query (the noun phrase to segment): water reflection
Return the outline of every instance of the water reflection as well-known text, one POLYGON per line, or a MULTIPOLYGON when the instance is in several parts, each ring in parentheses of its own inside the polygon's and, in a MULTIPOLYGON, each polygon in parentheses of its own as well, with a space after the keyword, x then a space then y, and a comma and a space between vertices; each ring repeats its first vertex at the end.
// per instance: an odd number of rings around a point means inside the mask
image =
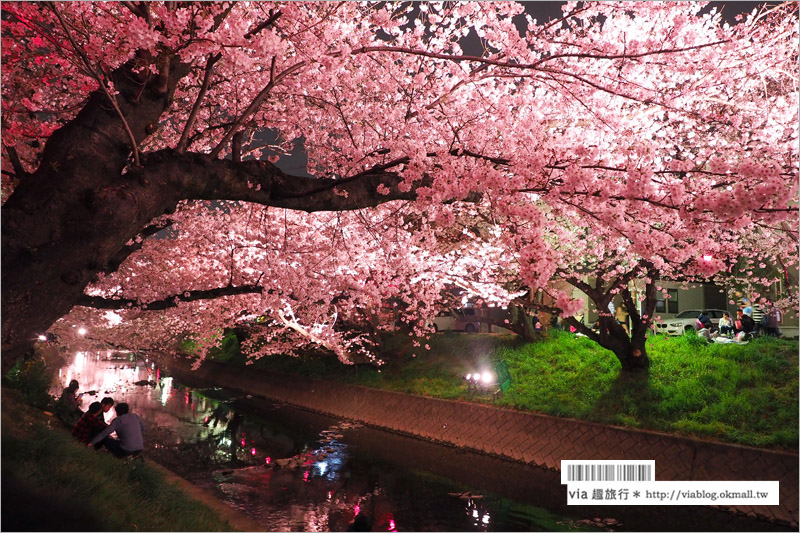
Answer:
MULTIPOLYGON (((556 473, 447 448, 218 389, 189 388, 162 373, 149 361, 138 361, 130 354, 112 352, 80 353, 61 371, 53 392, 58 392, 73 378, 79 381, 82 390, 113 397, 116 402, 126 402, 145 422, 145 456, 164 465, 195 484, 212 490, 224 500, 261 523, 265 531, 501 531, 650 529, 663 522, 667 529, 699 530, 726 529, 734 530, 759 529, 764 523, 743 521, 709 509, 697 513, 703 520, 695 521, 687 512, 683 525, 666 518, 681 512, 673 507, 661 513, 655 508, 600 520, 617 509, 565 508, 566 497, 556 473)), ((82 399, 84 410, 95 398, 87 393, 82 399)))
MULTIPOLYGON (((466 501, 450 494, 457 487, 440 480, 421 479, 405 465, 395 465, 359 458, 347 441, 366 429, 355 423, 321 418, 303 421, 297 413, 273 404, 259 405, 260 415, 242 408, 242 404, 254 402, 222 391, 190 389, 161 374, 150 362, 137 360, 130 355, 111 352, 87 353, 76 353, 72 364, 62 369, 54 389, 59 390, 71 379, 78 379, 82 390, 110 396, 117 402, 126 402, 147 424, 145 454, 197 484, 216 491, 222 498, 264 524, 264 530, 285 531, 371 530, 375 531, 422 530, 465 530, 485 531, 494 525, 490 518, 489 505, 476 497, 466 501), (465 504, 471 515, 463 514, 465 504)), ((83 397, 83 409, 94 399, 88 394, 83 397)))

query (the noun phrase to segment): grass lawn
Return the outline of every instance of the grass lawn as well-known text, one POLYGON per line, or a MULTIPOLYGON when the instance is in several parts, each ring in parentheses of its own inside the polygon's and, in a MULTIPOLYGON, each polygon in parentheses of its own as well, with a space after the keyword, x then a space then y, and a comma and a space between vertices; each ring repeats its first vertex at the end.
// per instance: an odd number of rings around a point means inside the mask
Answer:
POLYGON ((603 423, 689 435, 754 446, 797 450, 798 444, 798 341, 759 337, 746 345, 706 344, 696 337, 655 337, 648 340, 648 353, 652 366, 646 375, 628 375, 622 372, 615 356, 588 339, 559 331, 552 331, 540 342, 525 344, 510 336, 446 333, 433 335, 427 342, 431 349, 414 348, 409 337, 397 336, 387 339, 383 347, 383 356, 387 363, 380 368, 342 365, 335 360, 310 357, 298 358, 274 356, 256 361, 255 368, 339 380, 355 384, 441 398, 491 402, 489 397, 469 397, 463 374, 490 365, 493 360, 506 359, 512 378, 511 386, 497 404, 512 408, 603 423))
POLYGON ((4 387, 2 397, 2 530, 22 531, 232 531, 232 526, 204 504, 192 499, 165 479, 161 472, 145 463, 121 461, 104 452, 97 452, 82 445, 64 429, 58 420, 48 417, 40 410, 22 403, 21 395, 4 387))

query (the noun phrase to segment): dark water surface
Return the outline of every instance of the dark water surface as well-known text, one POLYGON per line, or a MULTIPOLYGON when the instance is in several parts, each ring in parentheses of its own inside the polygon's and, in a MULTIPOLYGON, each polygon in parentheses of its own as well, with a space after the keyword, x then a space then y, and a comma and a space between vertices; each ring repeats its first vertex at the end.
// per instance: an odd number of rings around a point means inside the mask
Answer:
POLYGON ((80 391, 97 391, 83 396, 83 408, 107 395, 127 403, 147 424, 145 457, 157 461, 197 485, 209 489, 221 499, 261 523, 265 531, 344 531, 359 525, 374 531, 512 531, 591 530, 758 531, 784 528, 707 507, 618 507, 566 506, 566 490, 556 472, 434 444, 256 398, 195 383, 190 388, 162 375, 152 362, 109 352, 77 353, 71 364, 60 370, 58 392, 73 378, 80 382, 80 391))

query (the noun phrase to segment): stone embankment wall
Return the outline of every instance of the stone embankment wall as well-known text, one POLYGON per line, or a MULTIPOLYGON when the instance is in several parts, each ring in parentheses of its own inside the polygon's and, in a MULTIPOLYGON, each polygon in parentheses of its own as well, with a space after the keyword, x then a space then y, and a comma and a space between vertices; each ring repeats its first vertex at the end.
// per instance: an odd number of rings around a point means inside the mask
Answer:
MULTIPOLYGON (((207 362, 191 374, 197 378, 221 386, 338 417, 356 420, 366 424, 441 443, 553 469, 560 469, 560 461, 572 459, 584 460, 655 459, 656 480, 778 480, 780 484, 780 506, 737 506, 734 511, 795 526, 798 521, 798 454, 788 453, 679 437, 655 432, 634 430, 499 408, 489 405, 436 399, 300 377, 272 374, 207 362)), ((188 363, 174 362, 168 367, 177 377, 190 371, 188 363)))

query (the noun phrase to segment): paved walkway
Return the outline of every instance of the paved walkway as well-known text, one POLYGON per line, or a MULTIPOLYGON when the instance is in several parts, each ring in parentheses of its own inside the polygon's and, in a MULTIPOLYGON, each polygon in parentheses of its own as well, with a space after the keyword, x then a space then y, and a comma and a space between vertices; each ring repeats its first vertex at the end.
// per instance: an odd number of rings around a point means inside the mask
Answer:
MULTIPOLYGON (((272 374, 208 362, 195 372, 195 376, 225 387, 287 403, 322 413, 348 419, 445 444, 558 470, 562 459, 655 459, 657 480, 778 480, 780 484, 780 506, 737 506, 735 511, 763 519, 798 526, 798 454, 679 437, 650 431, 640 431, 499 408, 488 405, 436 399, 300 377, 272 374)), ((190 371, 187 363, 173 363, 169 370, 178 374, 190 371)))

